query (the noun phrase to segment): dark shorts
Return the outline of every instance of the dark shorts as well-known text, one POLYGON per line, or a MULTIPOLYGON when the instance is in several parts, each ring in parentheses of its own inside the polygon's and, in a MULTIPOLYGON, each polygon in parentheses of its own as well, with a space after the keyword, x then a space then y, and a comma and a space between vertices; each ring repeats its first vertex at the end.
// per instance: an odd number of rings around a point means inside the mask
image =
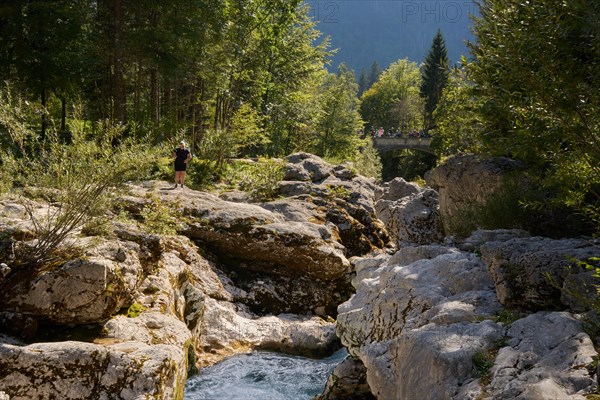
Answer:
POLYGON ((175 171, 186 171, 187 164, 183 162, 175 162, 175 171))

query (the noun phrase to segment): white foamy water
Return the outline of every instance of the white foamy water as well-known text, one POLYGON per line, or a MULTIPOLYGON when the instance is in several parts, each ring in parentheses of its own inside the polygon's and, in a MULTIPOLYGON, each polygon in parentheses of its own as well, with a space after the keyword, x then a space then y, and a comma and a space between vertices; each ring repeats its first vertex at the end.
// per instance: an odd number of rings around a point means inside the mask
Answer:
POLYGON ((186 384, 185 395, 185 400, 307 400, 321 393, 332 369, 347 356, 346 350, 340 350, 330 357, 318 360, 269 352, 256 352, 231 357, 213 366, 201 370, 199 374, 190 378, 186 384))

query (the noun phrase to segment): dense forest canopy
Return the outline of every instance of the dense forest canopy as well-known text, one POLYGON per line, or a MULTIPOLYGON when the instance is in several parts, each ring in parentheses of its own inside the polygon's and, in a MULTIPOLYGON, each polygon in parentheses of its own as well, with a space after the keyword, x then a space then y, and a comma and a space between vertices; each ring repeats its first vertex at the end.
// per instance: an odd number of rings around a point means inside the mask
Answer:
MULTIPOLYGON (((376 57, 369 57, 370 67, 361 66, 359 75, 345 64, 333 68, 334 49, 317 28, 313 9, 300 0, 175 0, 169 2, 108 0, 14 0, 0 4, 0 136, 2 147, 1 189, 10 190, 34 182, 39 176, 21 176, 37 162, 42 174, 74 166, 48 167, 56 155, 98 151, 95 160, 119 161, 114 157, 126 142, 166 156, 179 139, 189 140, 194 156, 193 180, 197 185, 221 179, 230 159, 247 156, 280 157, 296 151, 308 151, 335 161, 353 161, 358 171, 378 176, 381 167, 369 136, 370 130, 382 128, 387 133, 420 132, 431 135, 439 159, 467 150, 484 156, 499 155, 518 158, 526 162, 531 179, 527 193, 516 193, 517 206, 532 209, 563 207, 580 214, 586 222, 599 227, 600 183, 600 90, 599 3, 589 0, 557 3, 547 0, 524 4, 514 0, 481 0, 476 13, 470 59, 465 57, 451 70, 451 46, 436 25, 418 31, 432 45, 421 66, 398 53, 389 65, 378 65, 376 57)), ((393 157, 416 168, 392 168, 412 178, 422 174, 436 162, 407 152, 393 157)), ((387 11, 385 18, 373 22, 393 29, 407 16, 387 11)), ((354 13, 367 3, 380 11, 389 6, 386 2, 355 2, 354 13)), ((155 160, 154 172, 170 173, 167 161, 155 160)), ((385 44, 368 33, 372 53, 385 44)), ((362 24, 352 31, 361 33, 362 24)), ((402 37, 403 44, 413 39, 402 37)))
POLYGON ((171 140, 183 129, 195 148, 209 130, 233 135, 233 130, 243 129, 264 134, 264 138, 247 144, 253 153, 280 155, 296 150, 300 143, 310 149, 315 146, 331 154, 338 152, 338 146, 327 148, 317 130, 327 116, 318 108, 307 111, 345 83, 345 77, 327 73, 324 68, 329 56, 327 42, 314 27, 308 8, 299 1, 231 1, 205 0, 162 2, 85 1, 61 0, 56 2, 36 1, 14 1, 0 6, 0 22, 2 28, 0 74, 19 93, 44 108, 41 129, 43 138, 50 118, 60 118, 62 131, 66 130, 66 113, 76 102, 85 104, 86 118, 136 125, 151 131, 157 140, 171 140))

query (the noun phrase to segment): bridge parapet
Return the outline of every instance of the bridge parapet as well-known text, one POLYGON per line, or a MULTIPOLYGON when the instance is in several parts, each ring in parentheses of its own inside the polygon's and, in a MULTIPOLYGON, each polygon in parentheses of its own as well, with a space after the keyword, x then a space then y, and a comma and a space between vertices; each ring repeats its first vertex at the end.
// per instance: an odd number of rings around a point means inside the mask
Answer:
POLYGON ((381 152, 397 149, 408 149, 421 151, 434 154, 434 150, 430 148, 431 138, 413 138, 391 137, 375 137, 373 140, 374 147, 381 152))

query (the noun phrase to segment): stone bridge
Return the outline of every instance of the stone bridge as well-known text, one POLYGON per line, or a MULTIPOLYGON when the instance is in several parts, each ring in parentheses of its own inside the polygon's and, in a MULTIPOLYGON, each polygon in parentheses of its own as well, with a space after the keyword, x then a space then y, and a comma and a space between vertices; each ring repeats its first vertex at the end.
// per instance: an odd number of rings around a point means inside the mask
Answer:
POLYGON ((383 153, 391 150, 400 149, 404 149, 417 150, 431 154, 435 154, 434 150, 430 146, 431 138, 414 138, 392 137, 373 137, 373 146, 380 152, 383 153))

